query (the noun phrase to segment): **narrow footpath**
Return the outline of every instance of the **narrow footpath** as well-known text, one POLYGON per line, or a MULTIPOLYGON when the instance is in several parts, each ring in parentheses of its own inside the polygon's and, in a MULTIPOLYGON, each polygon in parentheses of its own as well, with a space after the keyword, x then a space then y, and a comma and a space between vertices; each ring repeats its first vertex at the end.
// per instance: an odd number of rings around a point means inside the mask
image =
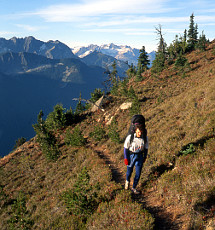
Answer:
MULTIPOLYGON (((132 199, 140 204, 152 214, 155 219, 155 230, 175 230, 182 229, 180 223, 172 221, 174 219, 173 218, 172 214, 163 208, 161 202, 160 202, 155 198, 154 193, 156 193, 156 189, 154 188, 150 188, 152 189, 146 191, 139 195, 132 195, 132 199)), ((122 186, 122 189, 124 189, 125 177, 123 170, 126 166, 121 162, 117 161, 109 152, 105 146, 101 147, 100 147, 95 146, 91 148, 97 153, 100 158, 104 160, 106 164, 110 167, 112 174, 112 178, 114 181, 122 186)))

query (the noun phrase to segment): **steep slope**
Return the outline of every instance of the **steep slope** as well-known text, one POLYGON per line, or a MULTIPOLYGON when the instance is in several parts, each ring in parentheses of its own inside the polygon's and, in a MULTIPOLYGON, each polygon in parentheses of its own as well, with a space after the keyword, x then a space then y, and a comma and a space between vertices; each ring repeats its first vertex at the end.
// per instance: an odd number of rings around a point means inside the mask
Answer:
POLYGON ((126 168, 123 162, 123 142, 129 127, 132 109, 120 109, 121 104, 132 99, 118 96, 107 102, 104 107, 104 111, 84 114, 71 125, 54 132, 58 138, 61 155, 56 162, 47 161, 39 145, 34 138, 0 161, 1 169, 0 173, 1 181, 0 205, 1 205, 0 217, 1 229, 6 229, 10 225, 17 228, 23 226, 33 229, 82 229, 121 229, 125 228, 130 229, 135 226, 141 229, 214 229, 214 200, 215 127, 215 99, 214 95, 215 83, 215 41, 210 44, 205 52, 194 51, 186 56, 191 67, 186 73, 172 65, 163 71, 159 76, 151 75, 150 70, 144 74, 144 80, 138 84, 131 78, 129 85, 133 85, 141 107, 141 112, 146 118, 146 122, 150 143, 149 156, 145 163, 139 186, 142 190, 142 194, 137 197, 122 189, 126 168), (76 135, 82 140, 82 146, 70 146, 76 135), (80 129, 87 142, 84 142, 76 128, 80 129), (21 208, 18 216, 16 211, 17 203, 21 208))

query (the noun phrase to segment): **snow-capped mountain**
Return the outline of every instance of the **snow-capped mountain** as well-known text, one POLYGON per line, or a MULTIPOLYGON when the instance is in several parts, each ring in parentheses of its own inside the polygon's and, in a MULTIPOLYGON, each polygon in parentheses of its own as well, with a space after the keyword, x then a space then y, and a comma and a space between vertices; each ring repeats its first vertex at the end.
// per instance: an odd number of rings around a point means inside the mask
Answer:
MULTIPOLYGON (((130 63, 128 64, 134 63, 132 64, 137 65, 137 63, 139 55, 139 49, 133 48, 129 46, 117 45, 116 45, 112 43, 110 44, 105 44, 100 46, 91 44, 91 45, 84 47, 76 47, 72 48, 72 52, 79 57, 82 58, 86 56, 95 51, 98 51, 102 53, 113 57, 119 60, 120 60, 130 63)), ((151 64, 155 57, 155 53, 154 51, 148 54, 150 56, 149 57, 151 64)))

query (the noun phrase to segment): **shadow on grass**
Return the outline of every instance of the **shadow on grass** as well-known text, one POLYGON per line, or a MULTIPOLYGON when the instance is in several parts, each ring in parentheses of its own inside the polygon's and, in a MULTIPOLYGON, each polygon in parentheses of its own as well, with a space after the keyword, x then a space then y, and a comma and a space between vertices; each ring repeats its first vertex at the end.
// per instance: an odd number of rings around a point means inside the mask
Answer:
POLYGON ((177 157, 184 156, 182 155, 187 155, 187 154, 195 152, 194 148, 193 151, 189 151, 191 152, 187 151, 191 146, 196 147, 198 147, 203 148, 206 142, 212 138, 214 138, 215 136, 215 134, 212 134, 212 135, 204 137, 203 137, 200 139, 194 142, 192 142, 182 147, 181 149, 176 156, 177 157))
POLYGON ((204 202, 200 202, 196 203, 195 207, 194 205, 194 210, 198 213, 202 215, 203 220, 206 220, 210 218, 215 218, 215 187, 214 187, 208 196, 208 197, 204 202))

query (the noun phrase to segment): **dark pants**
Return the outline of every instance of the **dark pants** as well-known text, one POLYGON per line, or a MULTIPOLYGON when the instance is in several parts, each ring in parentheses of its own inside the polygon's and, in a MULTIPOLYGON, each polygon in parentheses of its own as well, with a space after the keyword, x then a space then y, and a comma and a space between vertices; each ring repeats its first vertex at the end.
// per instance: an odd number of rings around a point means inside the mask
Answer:
POLYGON ((133 188, 137 188, 136 187, 139 181, 143 165, 144 161, 144 157, 142 153, 138 153, 140 154, 130 154, 130 163, 127 167, 126 178, 127 181, 131 181, 130 180, 134 167, 135 166, 136 173, 134 178, 133 187, 133 188))

